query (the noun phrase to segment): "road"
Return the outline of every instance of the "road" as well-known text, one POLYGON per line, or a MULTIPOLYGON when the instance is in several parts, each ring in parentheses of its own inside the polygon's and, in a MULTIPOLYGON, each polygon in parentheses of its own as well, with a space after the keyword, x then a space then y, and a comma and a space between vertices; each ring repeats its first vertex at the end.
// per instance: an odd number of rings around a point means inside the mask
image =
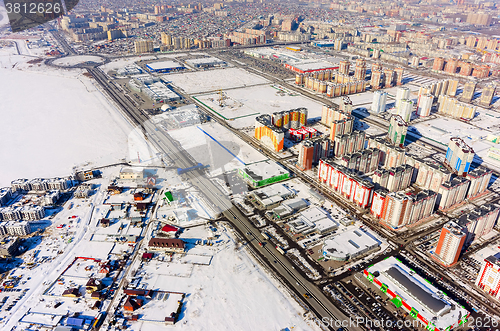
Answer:
MULTIPOLYGON (((207 178, 202 170, 194 170, 184 174, 192 185, 199 189, 216 210, 223 214, 257 253, 269 262, 269 267, 275 271, 299 296, 309 292, 310 296, 306 303, 320 320, 325 317, 335 320, 349 320, 323 293, 315 284, 304 278, 294 266, 270 244, 259 245, 260 232, 252 226, 247 218, 234 207, 232 203, 219 189, 214 183, 207 178)), ((181 168, 191 167, 196 164, 179 145, 167 133, 150 122, 148 116, 134 106, 108 78, 100 69, 94 68, 87 69, 113 100, 117 103, 128 118, 141 126, 149 142, 160 151, 171 158, 175 166, 181 168)), ((346 327, 347 330, 363 330, 358 327, 346 327)))

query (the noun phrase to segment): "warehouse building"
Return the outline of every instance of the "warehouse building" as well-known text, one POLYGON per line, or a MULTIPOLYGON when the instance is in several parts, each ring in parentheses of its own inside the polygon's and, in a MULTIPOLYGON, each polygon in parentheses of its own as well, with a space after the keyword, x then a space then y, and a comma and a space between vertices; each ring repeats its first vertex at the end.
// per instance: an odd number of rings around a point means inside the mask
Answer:
POLYGON ((273 218, 277 220, 281 220, 290 216, 301 210, 307 208, 308 204, 304 199, 300 198, 293 198, 295 199, 290 199, 285 201, 279 206, 277 207, 272 210, 273 216, 273 218))
POLYGON ((301 74, 307 73, 311 73, 316 71, 329 70, 335 70, 339 68, 339 61, 334 61, 330 62, 318 60, 307 60, 303 61, 300 61, 292 63, 285 63, 285 68, 301 74))
POLYGON ((362 229, 356 227, 339 233, 332 238, 325 241, 323 247, 323 256, 327 259, 338 261, 347 261, 358 257, 374 250, 380 246, 382 243, 371 234, 362 229))
POLYGON ((281 166, 274 162, 266 161, 255 164, 248 165, 244 168, 238 169, 238 173, 251 187, 256 188, 264 186, 281 181, 285 180, 290 178, 290 173, 281 166))
POLYGON ((301 212, 297 218, 287 223, 292 231, 295 233, 300 233, 306 235, 315 232, 321 234, 327 233, 336 230, 340 225, 334 220, 330 216, 326 211, 319 207, 315 206, 301 212))
POLYGON ((463 324, 471 314, 468 311, 430 283, 394 257, 390 257, 378 263, 363 271, 364 274, 370 282, 388 296, 391 301, 396 307, 401 308, 408 312, 409 317, 420 321, 425 328, 429 330, 451 330, 463 324))
POLYGON ((227 66, 227 63, 224 61, 214 57, 204 57, 206 58, 190 59, 186 60, 185 62, 189 65, 196 68, 220 67, 227 66))
POLYGON ((250 193, 250 197, 254 199, 257 204, 265 208, 269 208, 271 206, 276 205, 285 200, 293 197, 296 194, 286 186, 280 183, 277 183, 272 185, 255 190, 250 193))
POLYGON ((176 71, 184 70, 185 68, 186 67, 174 61, 164 61, 162 62, 155 62, 147 64, 146 66, 151 72, 166 73, 176 71))

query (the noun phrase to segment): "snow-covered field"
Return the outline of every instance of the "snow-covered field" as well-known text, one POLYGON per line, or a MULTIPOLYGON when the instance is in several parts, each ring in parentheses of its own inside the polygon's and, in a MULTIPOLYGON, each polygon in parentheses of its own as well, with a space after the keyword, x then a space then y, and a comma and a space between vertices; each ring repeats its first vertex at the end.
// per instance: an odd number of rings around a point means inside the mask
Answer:
POLYGON ((99 63, 103 62, 103 58, 102 58, 98 56, 93 56, 83 55, 81 56, 71 56, 65 57, 58 59, 53 62, 54 65, 63 66, 71 66, 84 63, 87 62, 92 62, 99 63))
MULTIPOLYGON (((210 265, 193 265, 188 273, 187 265, 175 261, 171 262, 163 262, 161 267, 153 261, 142 270, 157 274, 147 280, 148 286, 157 290, 170 291, 176 291, 186 293, 185 310, 181 319, 173 328, 185 330, 280 330, 286 328, 290 330, 319 330, 319 328, 302 317, 303 311, 288 294, 282 293, 283 289, 279 283, 273 279, 252 259, 247 254, 245 249, 235 249, 233 238, 226 229, 222 229, 220 238, 223 242, 214 246, 198 246, 188 251, 199 255, 212 256, 210 265)), ((184 233, 180 238, 186 240, 204 238, 211 232, 203 226, 199 226, 184 233)), ((132 324, 131 330, 163 330, 167 327, 151 323, 139 322, 132 324)))
POLYGON ((490 147, 495 147, 499 145, 486 140, 486 138, 491 132, 454 119, 442 117, 440 117, 413 125, 418 131, 420 135, 448 145, 450 137, 461 137, 467 144, 473 148, 477 156, 481 158, 487 164, 498 167, 500 164, 499 162, 488 157, 487 154, 490 147))
POLYGON ((221 89, 227 89, 268 83, 269 81, 259 76, 249 73, 243 69, 235 68, 226 68, 224 69, 218 69, 194 72, 164 75, 163 79, 170 81, 176 86, 182 89, 187 93, 192 94, 214 91, 221 89))
POLYGON ((243 167, 247 164, 268 160, 265 156, 244 142, 220 124, 212 122, 171 131, 169 133, 174 139, 178 140, 185 150, 197 161, 205 165, 210 165, 209 170, 211 174, 216 175, 222 172, 231 170, 243 167))
POLYGON ((32 58, 11 54, 13 48, 0 50, 0 77, 0 99, 2 103, 0 115, 4 120, 0 125, 0 158, 9 162, 4 162, 0 176, 0 186, 9 185, 11 181, 17 178, 28 178, 71 175, 73 166, 85 163, 89 166, 107 165, 125 159, 137 160, 138 149, 142 160, 153 158, 155 152, 148 148, 143 139, 109 101, 90 79, 82 75, 79 70, 73 71, 51 68, 42 65, 31 68, 26 62, 32 58), (20 62, 14 69, 8 64, 20 62))
POLYGON ((322 107, 321 103, 299 95, 280 94, 280 90, 269 85, 259 85, 250 87, 227 90, 223 92, 231 99, 227 101, 236 101, 239 106, 231 108, 226 106, 224 107, 219 107, 218 94, 208 94, 195 97, 199 100, 223 116, 232 120, 228 123, 234 128, 254 127, 256 117, 261 114, 271 114, 275 112, 304 107, 308 109, 308 118, 321 117, 322 107))

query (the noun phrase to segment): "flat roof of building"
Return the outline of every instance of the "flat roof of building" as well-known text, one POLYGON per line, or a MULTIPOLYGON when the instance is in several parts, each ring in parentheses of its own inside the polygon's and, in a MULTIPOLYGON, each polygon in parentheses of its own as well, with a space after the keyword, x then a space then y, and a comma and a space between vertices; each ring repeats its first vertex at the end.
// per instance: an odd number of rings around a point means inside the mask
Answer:
POLYGON ((370 267, 366 271, 375 276, 379 282, 387 285, 388 289, 400 297, 407 305, 416 310, 422 317, 431 322, 438 328, 443 330, 451 326, 456 326, 461 319, 469 314, 467 310, 447 296, 445 294, 394 257, 390 257, 370 267))
POLYGON ((261 162, 248 165, 244 168, 242 170, 255 181, 259 181, 289 173, 288 171, 281 166, 274 162, 268 161, 264 161, 266 162, 261 162))
POLYGON ((150 63, 146 65, 149 69, 154 70, 160 70, 171 69, 184 68, 184 66, 174 61, 170 60, 168 61, 156 62, 150 63))
POLYGON ((252 191, 252 194, 257 197, 258 197, 263 200, 269 198, 277 196, 284 198, 293 195, 293 192, 288 187, 281 183, 276 183, 271 185, 252 191))
POLYGON ((369 250, 375 246, 378 246, 382 243, 372 235, 357 227, 355 227, 339 233, 324 242, 323 251, 326 255, 336 256, 340 259, 355 255, 364 250, 369 250))
POLYGON ((298 69, 302 71, 318 70, 325 69, 331 69, 336 68, 339 66, 339 62, 335 63, 318 60, 315 60, 311 61, 306 61, 294 63, 290 63, 290 67, 291 66, 298 69))
POLYGON ((215 57, 205 57, 203 58, 189 59, 185 60, 185 62, 193 65, 198 64, 198 65, 205 64, 221 63, 225 63, 226 62, 222 60, 215 57))

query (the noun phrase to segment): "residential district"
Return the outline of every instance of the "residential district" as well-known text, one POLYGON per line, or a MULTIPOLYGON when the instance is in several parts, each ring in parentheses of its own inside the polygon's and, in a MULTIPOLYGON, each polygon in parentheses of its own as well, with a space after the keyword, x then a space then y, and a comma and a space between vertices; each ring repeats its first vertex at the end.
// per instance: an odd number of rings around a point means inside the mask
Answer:
MULTIPOLYGON (((500 103, 496 88, 500 74, 500 8, 497 2, 480 0, 368 1, 270 1, 178 2, 93 1, 83 0, 69 12, 49 23, 18 33, 10 33, 8 25, 2 28, 1 48, 15 47, 20 56, 38 50, 29 64, 83 73, 138 131, 153 152, 151 161, 138 156, 101 166, 79 166, 54 178, 12 179, 10 186, 0 189, 1 280, 0 295, 0 328, 6 330, 141 330, 186 328, 192 330, 226 329, 223 324, 214 325, 209 315, 194 325, 202 288, 210 288, 221 271, 213 261, 230 247, 263 269, 289 301, 297 302, 304 325, 272 325, 266 330, 499 330, 500 301, 500 103)), ((224 318, 225 310, 213 308, 210 314, 224 318)), ((251 326, 239 325, 235 329, 255 330, 251 326)), ((266 296, 248 300, 266 301, 266 296)))

